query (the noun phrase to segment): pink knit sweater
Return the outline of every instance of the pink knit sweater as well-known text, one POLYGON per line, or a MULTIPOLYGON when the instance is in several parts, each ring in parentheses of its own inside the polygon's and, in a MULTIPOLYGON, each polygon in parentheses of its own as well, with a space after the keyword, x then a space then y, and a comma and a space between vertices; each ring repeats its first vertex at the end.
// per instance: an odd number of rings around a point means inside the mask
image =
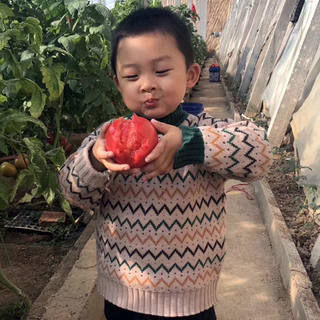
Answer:
POLYGON ((147 182, 142 182, 141 175, 136 177, 120 174, 111 174, 107 171, 102 173, 93 169, 87 153, 94 143, 99 131, 94 132, 84 140, 79 150, 68 159, 61 171, 60 182, 66 198, 71 204, 86 209, 94 209, 97 214, 96 238, 97 242, 98 277, 98 289, 105 299, 120 307, 138 312, 170 317, 195 314, 211 307, 216 302, 216 287, 225 251, 225 204, 224 183, 228 177, 248 181, 257 180, 265 174, 271 164, 271 154, 264 130, 247 121, 234 123, 230 120, 216 120, 204 112, 198 116, 188 115, 180 111, 167 121, 182 128, 184 143, 176 158, 175 168, 168 174, 154 178, 147 182))

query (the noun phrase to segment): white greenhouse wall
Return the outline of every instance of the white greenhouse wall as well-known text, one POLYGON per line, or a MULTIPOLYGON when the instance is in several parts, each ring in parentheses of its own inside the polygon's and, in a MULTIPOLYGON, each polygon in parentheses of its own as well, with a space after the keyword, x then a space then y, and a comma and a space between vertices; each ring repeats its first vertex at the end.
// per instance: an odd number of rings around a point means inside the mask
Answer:
POLYGON ((301 0, 233 0, 227 22, 223 30, 218 57, 226 72, 233 77, 234 83, 238 88, 239 95, 247 100, 246 117, 253 117, 261 112, 269 118, 268 136, 272 145, 276 147, 280 146, 291 124, 294 137, 294 146, 301 165, 312 169, 302 169, 301 173, 308 179, 303 184, 313 184, 318 186, 319 197, 317 201, 320 203, 320 140, 320 53, 320 0, 305 0, 298 21, 292 19, 294 13, 301 0))

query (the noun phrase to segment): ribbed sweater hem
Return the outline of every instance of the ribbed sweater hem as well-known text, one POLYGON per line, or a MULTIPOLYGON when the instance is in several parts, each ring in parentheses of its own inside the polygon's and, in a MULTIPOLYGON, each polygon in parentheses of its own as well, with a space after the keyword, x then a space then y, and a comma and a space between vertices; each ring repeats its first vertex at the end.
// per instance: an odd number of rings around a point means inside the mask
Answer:
POLYGON ((148 291, 137 288, 129 288, 111 279, 105 277, 105 275, 98 271, 98 284, 97 288, 99 293, 104 297, 104 299, 121 308, 140 313, 148 314, 166 317, 176 317, 193 315, 208 309, 214 305, 216 301, 216 289, 217 281, 209 283, 208 286, 190 291, 169 293, 165 292, 156 292, 148 291))

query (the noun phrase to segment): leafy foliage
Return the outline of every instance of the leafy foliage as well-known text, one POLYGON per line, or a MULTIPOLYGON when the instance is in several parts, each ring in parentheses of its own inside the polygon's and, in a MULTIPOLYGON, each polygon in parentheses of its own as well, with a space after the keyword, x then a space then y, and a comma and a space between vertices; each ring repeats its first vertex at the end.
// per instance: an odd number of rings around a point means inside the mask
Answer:
MULTIPOLYGON (((114 17, 114 26, 118 25, 123 19, 131 13, 136 10, 144 7, 145 5, 145 1, 143 0, 116 0, 115 3, 113 10, 112 8, 112 13, 114 17)), ((146 6, 151 7, 162 7, 162 2, 159 0, 149 0, 146 2, 146 6)))
POLYGON ((0 38, 1 72, 3 76, 1 80, 2 92, 0 99, 2 105, 26 109, 32 116, 37 118, 41 116, 51 131, 57 130, 55 114, 60 107, 60 120, 65 128, 79 132, 90 131, 108 118, 124 111, 121 98, 111 78, 105 76, 110 74, 109 64, 110 48, 110 35, 113 18, 109 10, 102 5, 96 4, 89 5, 87 1, 81 0, 59 0, 42 1, 38 0, 28 1, 6 0, 8 6, 2 3, 2 8, 6 7, 2 14, 7 16, 1 20, 2 33, 0 38), (25 14, 33 14, 33 16, 22 16, 25 14))
POLYGON ((111 26, 114 20, 109 10, 101 4, 89 4, 87 0, 4 0, 0 5, 0 156, 22 153, 26 153, 31 161, 30 166, 20 172, 13 187, 0 177, 0 210, 6 209, 14 201, 20 186, 29 187, 31 191, 16 201, 25 203, 42 196, 50 206, 56 201, 70 214, 71 209, 60 193, 57 177, 57 173, 65 159, 64 150, 58 146, 61 134, 68 135, 72 132, 90 132, 107 119, 125 113, 125 107, 112 79, 109 64, 111 26), (46 143, 48 131, 53 132, 55 138, 53 147, 46 143))
MULTIPOLYGON (((144 0, 117 0, 112 12, 101 4, 89 4, 87 0, 3 0, 0 6, 0 117, 0 155, 27 153, 31 161, 30 168, 20 172, 13 188, 7 185, 5 181, 0 181, 0 209, 7 208, 14 199, 19 188, 24 185, 33 186, 32 191, 24 196, 20 201, 31 201, 36 197, 44 197, 50 206, 56 198, 60 200, 60 205, 71 213, 70 209, 62 199, 55 176, 64 158, 63 151, 59 146, 59 137, 63 134, 67 135, 73 132, 89 132, 109 118, 124 114, 126 110, 119 93, 114 84, 109 64, 110 52, 110 38, 112 29, 127 15, 145 4, 144 0), (53 132, 55 137, 53 148, 46 143, 47 132, 53 132), (53 152, 60 156, 50 158, 53 152)), ((190 29, 197 62, 202 64, 206 55, 206 46, 200 35, 195 32, 194 21, 199 18, 186 5, 172 7, 184 20, 190 29)), ((146 5, 156 7, 162 5, 160 0, 149 0, 146 5)))

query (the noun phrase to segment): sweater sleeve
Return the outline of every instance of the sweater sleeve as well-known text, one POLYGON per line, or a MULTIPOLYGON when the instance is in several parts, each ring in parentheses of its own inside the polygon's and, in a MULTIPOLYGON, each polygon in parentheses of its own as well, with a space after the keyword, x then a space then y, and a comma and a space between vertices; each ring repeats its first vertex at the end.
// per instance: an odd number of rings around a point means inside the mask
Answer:
POLYGON ((207 170, 217 173, 226 178, 233 178, 245 181, 253 181, 262 178, 267 172, 272 163, 272 157, 270 145, 267 139, 265 130, 248 121, 233 122, 229 119, 225 120, 218 120, 211 118, 207 118, 205 122, 200 122, 198 127, 189 127, 182 129, 183 137, 183 144, 176 156, 175 163, 175 167, 180 167, 184 165, 198 163, 203 163, 207 170))
POLYGON ((62 191, 67 201, 71 204, 86 210, 90 209, 96 211, 99 207, 102 196, 104 192, 107 188, 110 181, 110 174, 108 171, 100 172, 94 169, 89 158, 89 152, 96 140, 101 130, 98 129, 83 140, 81 145, 78 150, 67 159, 60 172, 59 176, 59 180, 62 191))

